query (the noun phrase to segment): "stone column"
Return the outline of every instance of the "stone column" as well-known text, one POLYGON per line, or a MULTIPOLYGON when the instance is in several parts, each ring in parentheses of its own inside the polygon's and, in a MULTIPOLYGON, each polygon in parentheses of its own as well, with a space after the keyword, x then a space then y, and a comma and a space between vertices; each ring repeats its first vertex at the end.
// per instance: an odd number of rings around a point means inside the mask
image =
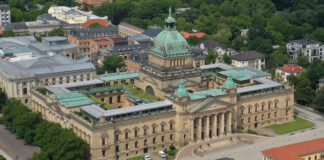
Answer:
POLYGON ((230 112, 228 113, 227 126, 227 132, 229 133, 233 132, 231 131, 232 119, 232 113, 230 112))
POLYGON ((209 139, 209 130, 211 129, 209 127, 210 123, 209 125, 210 121, 210 117, 209 114, 206 118, 206 122, 205 133, 205 139, 209 139))
POLYGON ((197 140, 200 140, 201 138, 201 122, 202 118, 200 117, 196 118, 198 119, 197 126, 197 140))
POLYGON ((194 124, 194 120, 196 119, 191 119, 190 122, 190 130, 191 128, 190 134, 191 132, 190 136, 190 140, 194 141, 194 130, 195 132, 194 124))
POLYGON ((221 117, 220 126, 220 136, 224 135, 224 119, 225 113, 221 113, 221 117))
POLYGON ((214 115, 214 120, 213 125, 214 127, 213 132, 213 136, 217 137, 217 126, 218 128, 217 123, 217 117, 218 119, 217 114, 214 115))

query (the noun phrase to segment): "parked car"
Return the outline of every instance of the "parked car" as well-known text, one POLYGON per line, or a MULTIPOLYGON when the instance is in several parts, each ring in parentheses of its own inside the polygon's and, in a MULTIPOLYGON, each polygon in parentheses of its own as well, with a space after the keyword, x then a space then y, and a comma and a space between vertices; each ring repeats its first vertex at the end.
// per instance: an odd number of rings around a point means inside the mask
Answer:
POLYGON ((149 155, 145 155, 141 157, 143 158, 141 159, 146 160, 152 160, 150 156, 149 155))
POLYGON ((166 158, 166 155, 164 151, 159 151, 159 156, 163 158, 166 158))

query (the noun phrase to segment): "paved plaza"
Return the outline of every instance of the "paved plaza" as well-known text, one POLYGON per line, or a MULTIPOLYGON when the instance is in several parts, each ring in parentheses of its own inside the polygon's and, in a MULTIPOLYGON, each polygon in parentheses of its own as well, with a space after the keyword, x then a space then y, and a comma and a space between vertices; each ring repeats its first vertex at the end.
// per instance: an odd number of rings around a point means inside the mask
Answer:
MULTIPOLYGON (((271 148, 289 144, 296 143, 313 139, 324 137, 324 119, 323 115, 300 106, 296 106, 296 111, 298 115, 311 121, 316 125, 312 128, 310 128, 283 135, 279 135, 271 138, 260 141, 258 141, 251 145, 240 145, 235 147, 227 148, 223 150, 214 152, 210 154, 206 155, 202 157, 197 157, 189 153, 187 157, 176 158, 179 160, 192 160, 190 159, 198 160, 196 159, 203 160, 214 160, 222 158, 232 158, 236 160, 258 160, 262 159, 261 151, 271 148)), ((194 145, 184 148, 184 150, 192 147, 194 145)))
POLYGON ((2 154, 7 158, 7 160, 15 159, 13 160, 26 160, 32 156, 34 152, 38 152, 41 150, 37 147, 32 146, 28 145, 25 145, 23 139, 16 139, 16 137, 15 135, 10 133, 3 125, 0 125, 0 153, 1 155, 4 151, 6 154, 2 154))

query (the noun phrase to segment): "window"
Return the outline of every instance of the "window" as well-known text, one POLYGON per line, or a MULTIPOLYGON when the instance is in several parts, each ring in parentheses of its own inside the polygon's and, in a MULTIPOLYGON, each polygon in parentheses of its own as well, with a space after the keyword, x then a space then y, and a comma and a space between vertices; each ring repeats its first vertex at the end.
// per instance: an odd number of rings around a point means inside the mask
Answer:
POLYGON ((153 127, 152 129, 153 135, 155 132, 156 127, 153 127))
POLYGON ((118 81, 114 81, 115 86, 117 83, 118 85, 118 81))
POLYGON ((118 141, 119 139, 119 135, 117 133, 115 136, 115 140, 118 141))
POLYGON ((289 101, 287 99, 286 101, 286 107, 290 106, 289 105, 289 101))
POLYGON ((170 123, 170 130, 174 129, 173 128, 173 123, 170 123))
POLYGON ((138 135, 138 131, 136 129, 134 132, 134 136, 137 137, 138 135))
POLYGON ((274 117, 277 117, 277 112, 275 112, 274 115, 274 117))
POLYGON ((135 142, 135 146, 137 149, 138 145, 138 142, 135 142))
POLYGON ((145 146, 147 144, 147 140, 145 138, 144 143, 145 146))
POLYGON ((128 142, 125 146, 126 150, 128 150, 128 142))
POLYGON ((121 96, 118 96, 117 98, 117 102, 120 103, 121 101, 121 96))
POLYGON ((147 133, 147 129, 145 127, 144 131, 144 135, 148 134, 147 133))
POLYGON ((251 112, 251 108, 249 108, 248 111, 249 115, 251 112))
POLYGON ((126 132, 125 135, 125 139, 128 139, 128 132, 126 132))
POLYGON ((162 142, 164 142, 164 136, 162 136, 161 139, 162 142))
POLYGON ((164 130, 164 125, 162 125, 161 128, 161 132, 165 131, 164 130))
POLYGON ((153 138, 153 144, 155 144, 156 138, 153 138))
POLYGON ((27 88, 24 88, 23 90, 23 94, 26 95, 27 93, 27 88))
POLYGON ((29 103, 28 102, 28 99, 25 99, 25 104, 29 103))
POLYGON ((119 152, 119 146, 116 146, 116 152, 119 152))
POLYGON ((186 139, 186 134, 184 134, 184 139, 186 139))
POLYGON ((112 104, 112 97, 109 97, 109 104, 112 104))
POLYGON ((277 103, 279 102, 275 102, 275 108, 277 108, 277 103))
POLYGON ((170 134, 170 140, 174 139, 173 138, 173 134, 170 134))
POLYGON ((105 145, 105 138, 102 138, 102 145, 105 145))
POLYGON ((105 156, 106 151, 104 150, 102 150, 102 156, 105 156))
POLYGON ((269 102, 268 107, 269 111, 271 108, 271 104, 269 102))

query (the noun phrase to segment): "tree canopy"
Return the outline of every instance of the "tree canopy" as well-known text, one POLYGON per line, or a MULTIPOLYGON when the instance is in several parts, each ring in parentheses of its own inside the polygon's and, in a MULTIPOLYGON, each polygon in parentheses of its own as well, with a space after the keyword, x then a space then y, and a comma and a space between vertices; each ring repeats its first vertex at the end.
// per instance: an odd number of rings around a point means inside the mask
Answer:
POLYGON ((24 139, 26 143, 34 145, 40 147, 41 151, 33 155, 29 160, 50 160, 54 159, 67 160, 81 160, 88 159, 88 144, 81 139, 82 138, 77 137, 71 129, 63 129, 59 124, 46 121, 42 119, 40 113, 35 113, 30 110, 19 101, 12 98, 7 100, 5 105, 2 108, 3 117, 0 120, 0 122, 10 129, 11 132, 16 134, 18 138, 24 139))
POLYGON ((98 70, 98 74, 102 74, 106 72, 108 73, 112 73, 117 71, 117 69, 121 69, 126 66, 124 62, 122 57, 118 56, 106 56, 103 62, 103 66, 101 66, 98 70))

